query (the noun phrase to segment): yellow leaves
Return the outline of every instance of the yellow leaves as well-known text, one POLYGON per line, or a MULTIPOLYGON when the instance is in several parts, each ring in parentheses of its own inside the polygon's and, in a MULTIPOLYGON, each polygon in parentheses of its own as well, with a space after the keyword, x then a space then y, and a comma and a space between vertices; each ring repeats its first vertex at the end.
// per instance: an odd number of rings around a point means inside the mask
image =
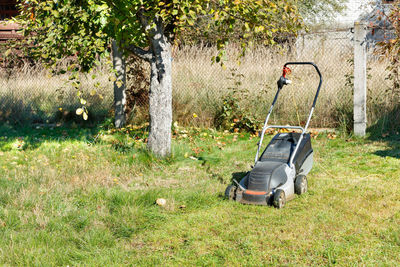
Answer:
POLYGON ((245 22, 244 27, 245 25, 245 30, 248 31, 250 31, 250 27, 248 22, 245 22))
POLYGON ((116 81, 116 86, 119 88, 121 88, 123 84, 123 82, 121 81, 116 81))
POLYGON ((332 140, 337 138, 336 134, 332 133, 330 133, 327 135, 328 139, 332 140))
POLYGON ((287 6, 286 4, 284 7, 285 12, 288 12, 289 8, 288 4, 287 6))
POLYGON ((261 25, 262 26, 259 26, 255 27, 255 33, 259 33, 264 31, 265 27, 261 25))
POLYGON ((79 108, 76 110, 76 114, 79 116, 82 115, 84 120, 87 120, 88 118, 88 112, 87 114, 86 108, 79 108))
POLYGON ((81 115, 83 114, 84 110, 82 108, 78 108, 76 111, 76 115, 80 116, 81 115))

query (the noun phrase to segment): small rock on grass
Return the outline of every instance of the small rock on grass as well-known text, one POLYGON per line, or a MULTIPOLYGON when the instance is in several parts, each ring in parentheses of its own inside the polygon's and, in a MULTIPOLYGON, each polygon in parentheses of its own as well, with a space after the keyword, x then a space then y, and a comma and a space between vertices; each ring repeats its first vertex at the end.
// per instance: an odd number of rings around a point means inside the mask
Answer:
POLYGON ((164 206, 166 203, 166 199, 160 198, 159 197, 156 201, 156 204, 160 206, 164 206))

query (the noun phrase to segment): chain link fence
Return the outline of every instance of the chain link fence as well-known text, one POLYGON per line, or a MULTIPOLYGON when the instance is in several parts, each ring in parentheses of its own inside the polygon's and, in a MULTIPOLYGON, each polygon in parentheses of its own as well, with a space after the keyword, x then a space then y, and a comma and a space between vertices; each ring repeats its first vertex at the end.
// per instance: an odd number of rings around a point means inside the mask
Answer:
MULTIPOLYGON (((310 61, 317 64, 323 76, 323 84, 311 126, 316 127, 352 127, 353 118, 354 46, 354 34, 352 28, 336 30, 306 33, 299 36, 293 44, 286 44, 281 48, 257 47, 247 52, 240 65, 236 64, 236 55, 239 49, 230 46, 226 70, 215 64, 211 64, 210 57, 216 53, 215 48, 200 47, 185 47, 175 52, 174 61, 174 114, 177 121, 188 125, 215 126, 218 117, 231 110, 229 106, 229 100, 233 91, 241 92, 233 98, 239 103, 240 112, 253 116, 258 123, 263 121, 277 89, 276 83, 282 72, 282 67, 286 61, 310 61)), ((290 78, 293 82, 290 86, 286 86, 282 92, 273 113, 272 123, 297 124, 304 124, 311 107, 319 80, 317 75, 312 67, 302 66, 293 66, 290 78)), ((380 117, 382 108, 392 106, 393 101, 388 99, 391 85, 387 79, 388 73, 386 69, 389 63, 383 58, 374 53, 376 41, 370 36, 369 42, 368 61, 367 71, 368 75, 368 117, 371 124, 375 123, 380 117)), ((240 118, 230 117, 232 124, 240 118)))
MULTIPOLYGON (((252 118, 254 124, 262 122, 276 91, 276 82, 281 74, 283 63, 290 61, 311 61, 317 64, 323 76, 323 84, 312 122, 312 127, 337 127, 345 125, 351 125, 353 96, 353 34, 351 28, 326 32, 313 32, 300 35, 295 42, 277 47, 258 46, 249 50, 238 65, 236 56, 241 49, 233 45, 228 48, 224 68, 217 64, 212 64, 211 59, 216 53, 215 47, 197 46, 184 46, 173 50, 173 102, 174 120, 183 125, 203 127, 216 127, 222 123, 235 125, 241 120, 252 118)), ((78 99, 76 90, 67 82, 68 76, 50 76, 44 68, 25 65, 17 71, 3 68, 0 74, 0 121, 26 123, 45 123, 74 119, 78 119, 74 111, 80 105, 78 99)), ((303 124, 310 109, 319 79, 312 67, 295 66, 289 78, 294 82, 284 88, 271 119, 274 123, 303 124)), ((111 114, 113 99, 113 87, 107 66, 98 68, 95 78, 90 75, 81 77, 84 97, 88 99, 90 115, 94 118, 103 118, 111 114)), ((387 74, 385 60, 373 54, 371 45, 368 64, 368 114, 371 122, 378 120, 383 104, 390 100, 387 92, 390 88, 390 82, 386 80, 387 74)), ((128 116, 131 122, 138 123, 147 119, 148 98, 146 89, 148 85, 144 78, 149 72, 148 67, 134 60, 128 73, 128 116), (136 79, 138 72, 142 75, 140 79, 136 79)))
MULTIPOLYGON (((37 123, 51 123, 74 120, 81 120, 81 118, 75 114, 75 110, 82 105, 80 104, 77 89, 72 86, 68 74, 57 76, 51 75, 48 70, 40 66, 33 66, 27 64, 16 69, 10 69, 2 68, 0 75, 0 121, 5 122, 22 124, 37 123)), ((104 118, 112 108, 113 94, 112 96, 113 84, 109 80, 108 75, 102 75, 103 71, 99 69, 96 77, 92 78, 92 75, 87 75, 80 78, 82 94, 83 98, 87 99, 89 112, 89 119, 104 118)))

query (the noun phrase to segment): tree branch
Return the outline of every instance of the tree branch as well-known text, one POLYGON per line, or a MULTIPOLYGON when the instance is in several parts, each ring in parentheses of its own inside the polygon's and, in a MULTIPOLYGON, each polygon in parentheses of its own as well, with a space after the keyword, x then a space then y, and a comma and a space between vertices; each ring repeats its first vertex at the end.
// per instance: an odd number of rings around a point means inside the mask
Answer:
POLYGON ((149 23, 148 18, 144 15, 144 11, 143 8, 140 8, 136 14, 142 26, 145 31, 150 30, 148 29, 149 27, 149 23))
POLYGON ((143 49, 134 45, 129 45, 128 47, 127 45, 127 50, 131 52, 135 55, 144 60, 150 62, 153 56, 153 55, 150 51, 146 50, 143 49))

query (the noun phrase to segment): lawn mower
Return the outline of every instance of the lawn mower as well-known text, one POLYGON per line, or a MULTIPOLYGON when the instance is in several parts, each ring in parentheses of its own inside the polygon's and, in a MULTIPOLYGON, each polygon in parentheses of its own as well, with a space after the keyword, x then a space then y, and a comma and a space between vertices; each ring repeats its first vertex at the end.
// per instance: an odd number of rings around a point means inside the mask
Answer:
POLYGON ((268 113, 263 126, 253 168, 239 182, 233 178, 234 184, 228 186, 225 191, 225 196, 229 199, 245 204, 268 205, 272 205, 279 209, 283 207, 287 201, 293 199, 296 194, 300 195, 307 192, 308 183, 306 175, 310 172, 313 164, 313 152, 310 135, 307 131, 316 103, 322 83, 322 76, 317 66, 311 62, 287 62, 283 68, 283 73, 277 83, 278 89, 268 113), (310 65, 314 67, 319 76, 319 83, 308 118, 304 127, 296 126, 268 125, 268 121, 280 92, 285 85, 289 85, 291 82, 286 76, 292 71, 287 67, 290 65, 310 65), (279 133, 274 136, 261 155, 260 154, 264 137, 266 130, 271 129, 290 129, 300 131, 298 132, 291 132, 279 133))

